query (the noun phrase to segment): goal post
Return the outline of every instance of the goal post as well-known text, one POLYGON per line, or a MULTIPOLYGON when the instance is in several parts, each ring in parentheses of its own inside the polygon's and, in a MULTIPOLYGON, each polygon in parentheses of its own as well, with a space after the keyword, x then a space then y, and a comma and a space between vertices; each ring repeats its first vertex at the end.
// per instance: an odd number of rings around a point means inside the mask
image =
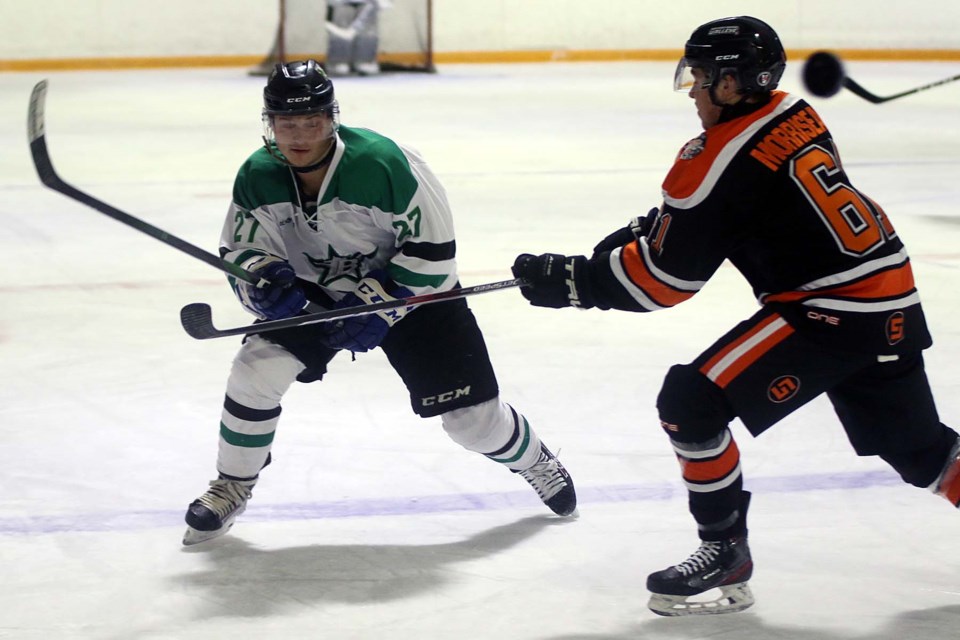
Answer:
MULTIPOLYGON (((378 61, 383 71, 411 71, 434 72, 432 27, 433 17, 433 0, 391 0, 379 14, 379 41, 378 61)), ((328 38, 325 26, 328 4, 323 0, 278 0, 278 20, 273 44, 263 62, 250 70, 250 75, 267 75, 276 63, 308 58, 325 62, 328 38)))

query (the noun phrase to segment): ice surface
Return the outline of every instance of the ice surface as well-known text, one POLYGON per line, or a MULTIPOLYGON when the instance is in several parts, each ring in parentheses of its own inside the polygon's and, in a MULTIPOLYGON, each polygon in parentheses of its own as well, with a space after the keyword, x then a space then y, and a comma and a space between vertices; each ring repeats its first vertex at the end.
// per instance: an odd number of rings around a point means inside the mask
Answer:
MULTIPOLYGON (((757 604, 742 615, 662 620, 646 609, 645 575, 684 559, 697 545, 673 453, 659 428, 653 401, 667 367, 691 359, 756 306, 747 285, 727 266, 689 303, 653 315, 533 309, 513 289, 470 300, 485 333, 505 398, 523 412, 574 474, 581 500, 579 520, 554 519, 522 480, 448 440, 438 422, 413 416, 401 383, 380 353, 336 359, 323 383, 296 386, 288 395, 273 454, 248 509, 228 537, 187 551, 180 547, 185 507, 213 478, 220 407, 236 339, 195 342, 180 329, 177 310, 189 301, 209 302, 219 326, 249 323, 216 270, 39 185, 27 151, 26 116, 30 88, 48 77, 47 137, 54 164, 64 179, 98 198, 214 252, 237 166, 259 144, 261 80, 238 69, 0 74, 0 230, 3 271, 0 295, 0 639, 252 638, 594 640, 736 638, 740 640, 886 640, 956 638, 960 624, 957 546, 960 514, 932 494, 904 485, 880 460, 855 458, 827 402, 812 403, 755 441, 736 423, 747 486, 755 492, 750 518, 757 604)), ((659 202, 659 185, 678 148, 700 131, 691 100, 671 91, 673 63, 584 64, 444 66, 437 75, 394 75, 337 81, 343 123, 373 128, 421 150, 444 182, 455 210, 462 281, 469 285, 506 278, 518 252, 584 253, 609 232, 659 202)), ((960 257, 958 83, 875 107, 848 93, 812 102, 831 127, 853 181, 884 206, 908 246, 936 344, 925 358, 944 422, 960 414, 960 330, 957 326, 960 257)), ((866 88, 884 95, 953 75, 955 64, 850 63, 847 70, 866 88)), ((782 85, 799 92, 799 65, 792 66, 782 85)))

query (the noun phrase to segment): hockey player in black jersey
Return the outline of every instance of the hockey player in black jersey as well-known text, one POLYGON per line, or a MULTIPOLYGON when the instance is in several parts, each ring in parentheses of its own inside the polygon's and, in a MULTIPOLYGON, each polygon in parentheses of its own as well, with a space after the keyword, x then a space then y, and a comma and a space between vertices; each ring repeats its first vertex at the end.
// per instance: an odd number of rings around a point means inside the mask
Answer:
POLYGON ((931 343, 907 253, 882 207, 854 187, 842 166, 831 133, 813 108, 797 97, 776 89, 786 65, 785 51, 772 27, 750 16, 712 20, 693 31, 677 69, 674 86, 693 98, 704 131, 683 146, 662 185, 663 205, 601 241, 591 256, 519 255, 512 272, 532 283, 520 290, 534 306, 654 311, 675 305, 693 296, 726 259, 749 281, 762 309, 729 331, 691 363, 671 367, 656 401, 660 420, 678 458, 702 545, 686 560, 649 576, 650 608, 660 615, 678 615, 740 611, 754 603, 748 584, 753 568, 747 540, 746 517, 750 494, 744 490, 738 448, 728 424, 738 417, 754 437, 822 393, 827 395, 857 455, 879 455, 910 484, 941 494, 957 507, 960 502, 960 450, 957 433, 940 422, 925 373, 922 353, 931 343), (720 587, 719 598, 704 601, 705 593, 720 587))

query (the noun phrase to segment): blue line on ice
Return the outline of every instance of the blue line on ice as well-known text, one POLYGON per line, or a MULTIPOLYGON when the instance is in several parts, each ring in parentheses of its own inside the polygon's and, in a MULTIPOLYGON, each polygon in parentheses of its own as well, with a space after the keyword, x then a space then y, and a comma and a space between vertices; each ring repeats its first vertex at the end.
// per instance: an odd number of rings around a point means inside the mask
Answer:
MULTIPOLYGON (((258 504, 254 500, 242 518, 247 521, 296 521, 356 517, 372 517, 467 511, 488 511, 537 506, 541 503, 529 489, 511 492, 375 498, 321 502, 274 504, 258 504)), ((0 517, 0 535, 39 535, 66 532, 132 531, 183 525, 184 509, 43 515, 16 517, 0 517)), ((824 473, 790 476, 748 478, 746 487, 759 493, 796 493, 825 490, 867 488, 899 485, 903 481, 890 471, 824 473)), ((576 488, 580 504, 593 504, 660 501, 685 498, 687 493, 679 483, 616 485, 576 488)))

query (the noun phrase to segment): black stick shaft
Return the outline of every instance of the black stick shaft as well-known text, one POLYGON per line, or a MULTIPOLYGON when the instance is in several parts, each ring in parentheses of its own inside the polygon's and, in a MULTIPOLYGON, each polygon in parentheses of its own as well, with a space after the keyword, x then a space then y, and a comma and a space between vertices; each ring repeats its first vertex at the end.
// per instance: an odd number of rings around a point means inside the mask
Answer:
POLYGON ((47 86, 47 81, 43 80, 34 87, 31 95, 28 116, 28 132, 32 157, 41 182, 46 186, 68 197, 107 215, 112 218, 239 279, 252 284, 261 284, 261 279, 243 268, 222 260, 217 256, 202 249, 178 237, 105 203, 65 182, 55 171, 46 146, 44 111, 47 86))
POLYGON ((848 76, 843 79, 843 86, 856 95, 874 104, 880 104, 956 81, 960 79, 960 75, 956 75, 951 77, 885 97, 878 96, 864 88, 848 76))
POLYGON ((527 281, 523 279, 513 279, 446 291, 381 302, 372 304, 327 311, 221 330, 213 326, 210 306, 204 303, 191 303, 181 308, 181 323, 187 333, 197 339, 206 339, 265 332, 296 327, 369 314, 390 309, 420 305, 467 297, 473 295, 526 285, 527 281))

